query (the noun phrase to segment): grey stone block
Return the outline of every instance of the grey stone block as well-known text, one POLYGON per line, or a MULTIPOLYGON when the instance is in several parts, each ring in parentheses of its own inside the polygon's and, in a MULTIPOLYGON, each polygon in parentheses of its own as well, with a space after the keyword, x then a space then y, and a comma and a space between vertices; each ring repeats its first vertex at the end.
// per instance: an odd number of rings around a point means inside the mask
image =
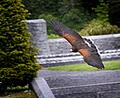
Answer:
POLYGON ((41 70, 38 72, 38 76, 40 77, 44 77, 47 82, 51 88, 65 87, 65 86, 69 87, 67 86, 71 86, 75 87, 73 86, 88 85, 97 84, 102 83, 100 84, 105 83, 108 84, 106 83, 119 82, 120 80, 120 70, 114 70, 102 71, 86 72, 74 72, 58 71, 53 71, 45 70, 41 70))
POLYGON ((119 96, 119 92, 116 92, 116 91, 120 89, 120 83, 108 83, 106 84, 101 84, 87 85, 72 87, 60 88, 52 90, 56 98, 74 98, 73 96, 75 96, 75 98, 120 98, 117 96, 119 96), (114 93, 107 93, 107 91, 111 91, 109 90, 114 91, 114 93), (102 92, 102 91, 105 93, 99 93, 97 92, 102 92), (116 97, 111 97, 114 96, 116 97))
POLYGON ((52 88, 52 91, 55 96, 58 95, 65 95, 74 94, 78 93, 80 97, 80 94, 88 93, 97 92, 106 91, 115 90, 119 90, 120 88, 120 82, 112 82, 110 83, 101 83, 95 84, 85 85, 71 86, 66 87, 68 86, 64 87, 54 88, 52 88))
POLYGON ((74 94, 62 95, 57 95, 54 97, 59 98, 97 98, 97 97, 96 93, 92 92, 94 93, 84 93, 80 94, 78 93, 74 94))
POLYGON ((42 54, 43 55, 50 54, 49 43, 48 45, 47 36, 46 25, 46 21, 42 19, 36 19, 34 20, 28 20, 26 21, 28 25, 29 29, 28 27, 28 31, 32 34, 30 38, 32 42, 33 40, 35 43, 33 45, 38 48, 41 49, 37 52, 39 56, 40 55, 42 54))
POLYGON ((49 87, 47 83, 44 79, 45 78, 39 77, 37 78, 35 78, 31 83, 34 90, 35 91, 38 98, 55 98, 49 87))
POLYGON ((38 76, 40 77, 44 77, 44 78, 50 87, 52 91, 55 96, 55 98, 113 98, 108 96, 115 96, 115 98, 119 98, 120 82, 120 70, 113 70, 103 71, 85 72, 75 72, 57 71, 41 70, 38 72, 38 76), (113 93, 110 93, 111 92, 113 93))
POLYGON ((98 92, 98 96, 97 94, 98 98, 120 98, 120 90, 115 90, 113 91, 106 91, 98 92))

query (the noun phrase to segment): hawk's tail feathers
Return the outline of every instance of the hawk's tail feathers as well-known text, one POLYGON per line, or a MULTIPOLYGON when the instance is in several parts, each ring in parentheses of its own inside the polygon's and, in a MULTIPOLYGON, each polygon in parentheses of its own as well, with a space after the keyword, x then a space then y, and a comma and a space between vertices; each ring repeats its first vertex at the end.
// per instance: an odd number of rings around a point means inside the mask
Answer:
POLYGON ((92 40, 85 38, 84 39, 90 46, 92 48, 97 52, 98 52, 98 48, 94 43, 92 40))

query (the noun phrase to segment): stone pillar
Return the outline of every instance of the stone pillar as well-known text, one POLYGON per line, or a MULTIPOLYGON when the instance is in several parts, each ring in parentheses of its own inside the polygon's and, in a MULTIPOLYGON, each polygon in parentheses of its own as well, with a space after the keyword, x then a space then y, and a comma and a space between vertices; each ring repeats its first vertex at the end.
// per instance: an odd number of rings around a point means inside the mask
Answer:
POLYGON ((28 31, 32 33, 30 34, 32 34, 30 38, 32 42, 33 40, 35 43, 33 45, 38 48, 39 48, 39 49, 38 53, 37 51, 38 55, 45 55, 50 54, 49 46, 47 40, 47 34, 46 25, 46 21, 43 19, 37 19, 33 20, 27 20, 28 27, 28 31))

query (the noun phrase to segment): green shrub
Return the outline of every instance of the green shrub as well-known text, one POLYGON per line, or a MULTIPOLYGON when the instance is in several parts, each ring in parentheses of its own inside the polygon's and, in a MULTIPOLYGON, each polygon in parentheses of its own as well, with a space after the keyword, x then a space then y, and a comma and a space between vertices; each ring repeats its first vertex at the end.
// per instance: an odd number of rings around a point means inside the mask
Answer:
POLYGON ((113 34, 120 33, 120 28, 116 27, 118 26, 112 25, 108 22, 103 22, 102 20, 94 19, 88 23, 79 33, 82 35, 96 35, 109 34, 113 34))
POLYGON ((115 25, 111 25, 109 22, 109 17, 108 19, 109 14, 108 16, 108 11, 109 7, 108 9, 108 3, 105 3, 104 0, 99 0, 100 3, 101 4, 96 7, 98 8, 93 8, 93 10, 95 10, 97 16, 96 19, 94 19, 87 24, 79 33, 82 35, 96 35, 111 34, 120 33, 120 28, 119 28, 115 25))
MULTIPOLYGON (((47 35, 48 39, 53 39, 60 38, 60 36, 55 34, 56 33, 52 34, 54 33, 47 35)), ((53 30, 53 32, 54 32, 54 31, 53 30)))
POLYGON ((57 38, 59 36, 57 35, 56 35, 51 27, 50 22, 51 21, 58 21, 59 19, 51 14, 43 14, 38 17, 41 19, 45 19, 47 26, 47 30, 48 38, 57 38))
POLYGON ((59 14, 58 10, 60 6, 59 1, 60 0, 22 0, 22 1, 25 6, 29 11, 31 14, 29 17, 29 19, 34 19, 39 18, 39 15, 47 13, 51 13, 55 15, 59 15, 59 14))
POLYGON ((21 0, 1 0, 0 3, 0 25, 0 64, 0 90, 4 90, 9 86, 19 86, 28 84, 35 76, 36 78, 37 73, 36 71, 41 68, 38 64, 36 64, 37 61, 35 57, 35 49, 34 47, 29 44, 31 44, 30 39, 30 33, 26 32, 27 28, 27 24, 22 20, 25 20, 28 15, 28 14, 27 10, 24 9, 24 5, 21 4, 21 0))
POLYGON ((109 20, 109 13, 108 15, 109 9, 109 5, 106 1, 105 3, 106 0, 99 0, 100 4, 96 6, 98 7, 92 9, 95 10, 97 18, 97 19, 101 20, 105 22, 108 22, 109 20))
POLYGON ((61 21, 65 24, 71 28, 72 28, 77 31, 81 30, 88 21, 92 19, 93 16, 92 16, 86 11, 82 8, 80 9, 72 9, 67 12, 61 17, 61 21))
POLYGON ((82 8, 81 9, 77 9, 73 8, 75 9, 70 9, 70 10, 65 12, 61 15, 57 17, 51 14, 46 14, 48 13, 44 14, 41 14, 39 17, 39 18, 44 19, 46 20, 47 24, 48 39, 59 38, 59 36, 55 34, 53 30, 50 25, 50 21, 60 21, 64 24, 71 28, 72 28, 77 31, 80 31, 89 20, 93 19, 94 16, 89 14, 89 13, 82 8))

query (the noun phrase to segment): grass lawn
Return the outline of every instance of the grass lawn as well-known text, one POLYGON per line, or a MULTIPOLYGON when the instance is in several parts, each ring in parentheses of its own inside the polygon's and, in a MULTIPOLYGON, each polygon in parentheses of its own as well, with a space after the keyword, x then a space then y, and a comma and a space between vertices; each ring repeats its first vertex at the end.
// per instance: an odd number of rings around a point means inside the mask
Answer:
MULTIPOLYGON (((50 70, 58 70, 71 71, 82 71, 80 72, 85 71, 92 71, 101 70, 94 67, 90 66, 86 64, 75 64, 73 65, 63 66, 59 66, 47 68, 50 70)), ((120 60, 115 60, 113 61, 105 61, 103 62, 105 66, 105 69, 103 70, 116 70, 120 69, 120 60)))

